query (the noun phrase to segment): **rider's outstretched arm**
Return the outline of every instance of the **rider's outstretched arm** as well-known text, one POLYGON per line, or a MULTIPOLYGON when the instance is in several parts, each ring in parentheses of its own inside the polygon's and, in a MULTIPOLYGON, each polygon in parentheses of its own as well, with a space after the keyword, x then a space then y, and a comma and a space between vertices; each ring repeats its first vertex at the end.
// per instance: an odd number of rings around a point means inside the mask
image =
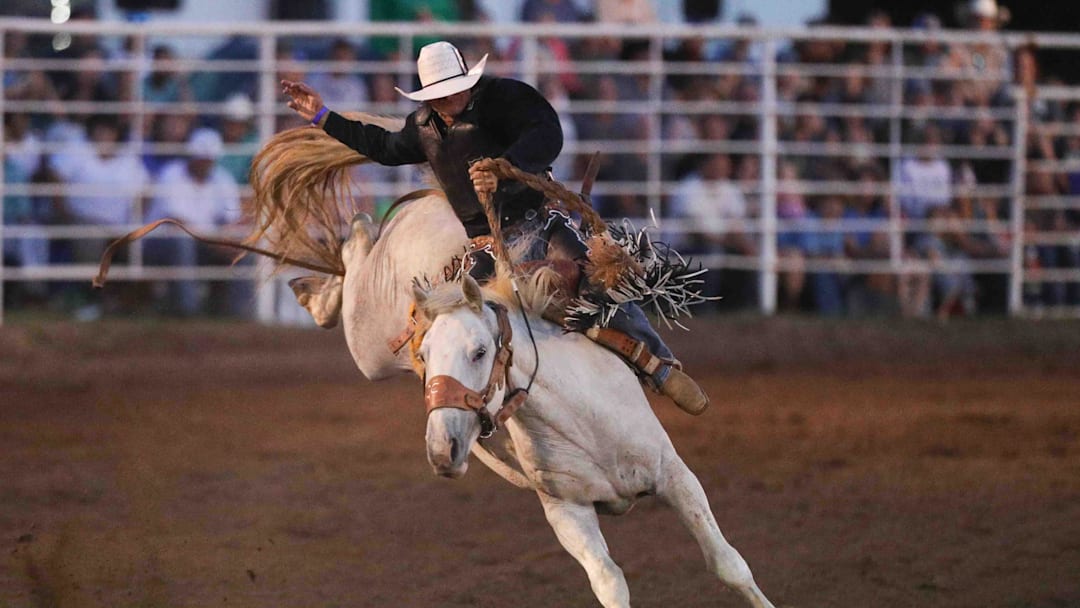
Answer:
POLYGON ((413 114, 407 118, 405 128, 399 132, 391 132, 376 126, 348 119, 326 108, 320 94, 304 83, 282 80, 282 93, 290 97, 287 105, 303 118, 354 150, 383 165, 396 165, 420 163, 426 160, 421 147, 413 114))
POLYGON ((397 132, 388 131, 378 126, 348 119, 333 111, 329 111, 322 126, 325 132, 349 147, 381 164, 391 166, 427 162, 421 145, 414 115, 410 114, 406 119, 406 123, 402 130, 397 132))

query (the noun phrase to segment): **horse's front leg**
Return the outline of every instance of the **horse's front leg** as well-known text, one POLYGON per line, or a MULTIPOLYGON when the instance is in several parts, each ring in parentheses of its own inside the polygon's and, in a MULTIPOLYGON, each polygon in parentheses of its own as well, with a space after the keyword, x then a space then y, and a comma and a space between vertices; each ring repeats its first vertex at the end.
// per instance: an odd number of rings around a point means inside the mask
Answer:
POLYGON ((673 508, 699 544, 710 570, 728 586, 739 591, 753 608, 775 608, 759 589, 747 564, 740 554, 726 541, 717 524, 699 480, 673 451, 665 460, 664 473, 659 481, 657 496, 673 508))
POLYGON ((611 558, 606 542, 601 533, 595 508, 567 502, 543 493, 538 492, 547 520, 554 530, 560 543, 585 569, 593 591, 600 603, 606 608, 629 607, 629 593, 622 571, 611 558))

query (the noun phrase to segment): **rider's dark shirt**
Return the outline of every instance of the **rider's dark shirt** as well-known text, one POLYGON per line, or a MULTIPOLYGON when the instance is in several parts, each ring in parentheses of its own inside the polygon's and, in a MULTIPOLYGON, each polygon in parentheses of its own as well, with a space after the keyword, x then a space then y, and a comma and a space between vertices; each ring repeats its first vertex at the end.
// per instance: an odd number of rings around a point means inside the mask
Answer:
MULTIPOLYGON (((563 142, 562 130, 556 112, 540 93, 527 84, 513 79, 483 77, 474 88, 470 103, 450 127, 426 104, 408 116, 401 132, 391 132, 377 126, 349 120, 334 112, 330 112, 324 126, 326 132, 351 148, 381 164, 398 165, 428 162, 468 235, 472 237, 491 233, 488 223, 468 175, 469 162, 485 157, 504 157, 519 169, 538 174, 550 166, 561 150, 563 142)), ((529 209, 538 209, 543 203, 543 195, 515 181, 501 179, 494 199, 504 226, 517 222, 529 209)))

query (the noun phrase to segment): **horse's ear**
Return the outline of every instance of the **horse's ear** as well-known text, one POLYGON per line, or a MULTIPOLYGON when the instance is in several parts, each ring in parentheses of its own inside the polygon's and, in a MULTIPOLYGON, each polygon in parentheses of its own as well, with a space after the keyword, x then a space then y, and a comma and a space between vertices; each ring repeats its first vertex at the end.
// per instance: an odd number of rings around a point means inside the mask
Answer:
POLYGON ((337 276, 327 277, 308 276, 292 279, 289 283, 299 304, 307 310, 319 326, 328 329, 336 326, 339 320, 342 300, 343 277, 337 276))
POLYGON ((479 285, 469 274, 464 274, 462 278, 462 289, 467 305, 475 312, 480 312, 483 306, 483 296, 479 285))

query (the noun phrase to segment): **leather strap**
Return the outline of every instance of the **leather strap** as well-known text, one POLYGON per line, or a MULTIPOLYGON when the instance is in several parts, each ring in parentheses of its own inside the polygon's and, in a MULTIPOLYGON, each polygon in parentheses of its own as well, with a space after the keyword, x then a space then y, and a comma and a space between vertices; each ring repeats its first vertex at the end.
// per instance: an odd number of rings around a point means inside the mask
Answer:
POLYGON ((648 375, 652 375, 663 364, 662 360, 651 353, 643 342, 633 339, 625 333, 609 328, 591 327, 586 332, 586 336, 620 355, 636 368, 648 375))
POLYGON ((414 302, 410 304, 407 316, 406 327, 395 337, 387 341, 387 346, 395 355, 419 333, 423 333, 431 325, 422 312, 418 311, 414 302))
POLYGON ((427 412, 442 408, 451 408, 469 411, 475 411, 483 417, 487 415, 484 411, 485 406, 496 390, 506 385, 507 391, 502 404, 494 416, 495 428, 505 423, 526 401, 529 393, 524 389, 514 389, 510 388, 509 371, 512 364, 513 354, 511 343, 512 331, 506 308, 499 303, 488 303, 496 315, 498 331, 496 338, 496 353, 487 384, 482 391, 475 391, 464 386, 461 382, 449 375, 442 375, 431 378, 425 386, 425 403, 427 412))
POLYGON ((387 342, 389 348, 395 355, 412 339, 415 334, 415 324, 410 321, 402 332, 387 342))
POLYGON ((495 419, 497 426, 503 426, 508 419, 512 417, 528 398, 528 393, 524 388, 511 390, 507 399, 505 399, 500 409, 496 414, 495 419))
POLYGON ((204 237, 195 233, 178 220, 170 218, 164 218, 145 225, 111 242, 103 253, 100 263, 98 275, 94 278, 92 283, 95 288, 101 288, 105 285, 113 257, 118 249, 145 236, 163 224, 174 225, 186 233, 196 241, 212 245, 237 249, 253 253, 274 259, 281 264, 286 264, 332 275, 344 276, 344 270, 332 268, 288 257, 240 242, 224 239, 204 237))
POLYGON ((428 413, 436 409, 449 408, 477 411, 484 407, 485 401, 481 393, 467 388, 456 379, 448 375, 440 375, 429 380, 425 388, 425 399, 426 409, 428 413))

